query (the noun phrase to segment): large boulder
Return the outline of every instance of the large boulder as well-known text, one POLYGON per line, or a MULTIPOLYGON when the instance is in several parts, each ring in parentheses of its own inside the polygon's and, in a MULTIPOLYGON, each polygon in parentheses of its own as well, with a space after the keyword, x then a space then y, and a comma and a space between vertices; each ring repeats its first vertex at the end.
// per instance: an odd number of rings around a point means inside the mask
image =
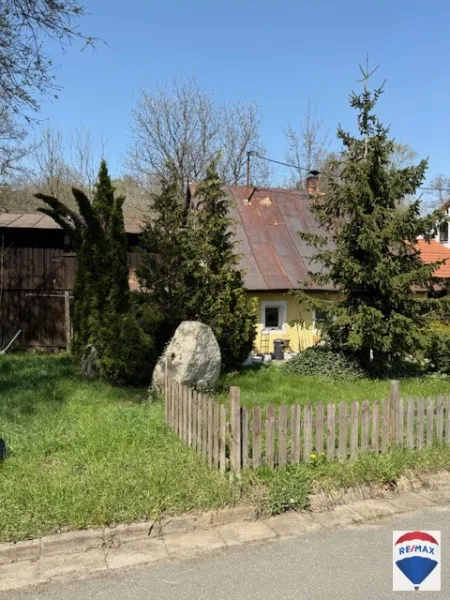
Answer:
POLYGON ((159 359, 154 370, 152 380, 152 393, 161 393, 164 387, 165 369, 167 364, 171 380, 187 386, 194 385, 200 389, 216 385, 221 369, 221 355, 219 345, 211 328, 207 325, 197 321, 184 321, 178 327, 164 352, 159 359))

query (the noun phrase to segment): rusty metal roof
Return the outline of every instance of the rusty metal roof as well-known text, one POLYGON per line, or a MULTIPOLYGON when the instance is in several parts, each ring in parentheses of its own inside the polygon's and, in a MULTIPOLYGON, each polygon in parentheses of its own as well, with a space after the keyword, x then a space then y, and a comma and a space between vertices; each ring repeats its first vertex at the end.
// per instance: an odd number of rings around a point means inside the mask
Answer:
POLYGON ((310 210, 311 198, 307 192, 277 188, 248 188, 244 186, 229 186, 224 189, 234 204, 231 215, 235 222, 235 234, 237 241, 237 250, 242 256, 240 265, 245 271, 245 284, 247 289, 251 291, 304 289, 333 289, 332 286, 320 287, 308 281, 308 271, 316 272, 321 268, 312 259, 316 252, 299 237, 298 232, 324 233, 318 229, 310 210))
MULTIPOLYGON (((50 216, 39 213, 20 214, 6 213, 0 213, 0 228, 19 229, 62 229, 50 216)), ((137 234, 141 233, 143 226, 143 222, 137 219, 127 218, 124 219, 126 232, 130 234, 137 234)))

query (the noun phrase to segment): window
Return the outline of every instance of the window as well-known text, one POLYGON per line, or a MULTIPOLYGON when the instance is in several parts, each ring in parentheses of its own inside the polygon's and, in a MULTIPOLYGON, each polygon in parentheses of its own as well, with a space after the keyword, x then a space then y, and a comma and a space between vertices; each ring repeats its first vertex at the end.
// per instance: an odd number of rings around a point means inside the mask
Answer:
POLYGON ((313 310, 313 320, 316 322, 320 322, 324 320, 325 318, 325 312, 322 310, 316 308, 316 309, 313 310))
POLYGON ((261 321, 264 329, 267 330, 278 331, 283 332, 286 326, 286 302, 261 302, 261 321))
POLYGON ((446 222, 442 224, 441 225, 439 231, 439 241, 442 243, 447 243, 449 240, 449 224, 450 223, 446 222))

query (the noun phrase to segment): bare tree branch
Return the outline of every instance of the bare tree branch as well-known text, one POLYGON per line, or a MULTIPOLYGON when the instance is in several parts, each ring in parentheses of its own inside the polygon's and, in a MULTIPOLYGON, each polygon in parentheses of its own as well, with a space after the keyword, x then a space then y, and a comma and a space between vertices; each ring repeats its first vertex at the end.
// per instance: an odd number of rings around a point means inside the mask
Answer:
POLYGON ((256 104, 239 103, 218 106, 211 94, 201 89, 193 78, 175 78, 171 87, 156 88, 155 92, 143 91, 133 112, 132 129, 134 137, 134 143, 128 154, 128 164, 136 178, 145 186, 150 181, 165 174, 168 161, 172 162, 177 170, 180 184, 184 189, 189 182, 197 181, 204 176, 207 167, 220 151, 221 157, 220 172, 225 181, 230 184, 244 183, 245 175, 245 160, 248 149, 262 151, 260 128, 260 118, 256 104))
POLYGON ((290 187, 304 188, 304 180, 308 172, 314 169, 319 170, 326 158, 330 147, 331 141, 328 133, 323 133, 323 120, 317 116, 317 109, 311 107, 311 102, 309 99, 306 115, 300 123, 298 128, 295 128, 289 123, 285 131, 287 146, 285 157, 287 162, 297 166, 297 172, 293 171, 287 182, 290 187))

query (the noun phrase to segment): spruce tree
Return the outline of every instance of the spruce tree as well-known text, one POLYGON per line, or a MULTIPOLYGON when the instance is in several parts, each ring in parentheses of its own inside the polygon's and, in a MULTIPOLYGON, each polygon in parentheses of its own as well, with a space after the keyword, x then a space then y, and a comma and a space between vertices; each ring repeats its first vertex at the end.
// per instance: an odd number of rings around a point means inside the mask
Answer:
POLYGON ((217 167, 217 159, 208 167, 205 179, 199 184, 195 196, 197 210, 190 212, 190 228, 199 260, 193 276, 195 284, 189 307, 192 315, 211 326, 218 340, 222 355, 223 368, 228 369, 239 367, 251 351, 256 332, 256 313, 255 308, 245 291, 242 271, 238 268, 239 258, 235 251, 230 214, 230 202, 223 190, 223 183, 218 174, 217 167))
POLYGON ((327 230, 327 235, 301 234, 302 238, 316 249, 315 259, 321 267, 318 273, 309 273, 311 280, 319 285, 332 284, 340 291, 339 300, 335 302, 312 302, 325 311, 326 316, 322 325, 325 333, 334 348, 354 356, 366 370, 386 372, 422 346, 424 325, 434 302, 414 298, 417 288, 430 289, 436 281, 432 274, 438 264, 424 264, 415 246, 418 236, 430 239, 441 217, 440 212, 421 217, 420 201, 416 200, 407 205, 402 202, 404 198, 414 194, 424 179, 428 161, 423 160, 416 166, 397 168, 391 160, 395 142, 389 137, 389 129, 382 125, 374 110, 384 88, 368 89, 369 72, 364 70, 364 90, 359 94, 351 93, 350 106, 358 111, 357 119, 359 136, 354 136, 339 128, 337 136, 344 146, 341 160, 333 165, 340 178, 328 177, 326 195, 311 206, 317 224, 327 230))
POLYGON ((153 216, 146 225, 140 240, 140 265, 138 272, 140 283, 147 293, 147 302, 156 314, 160 315, 157 338, 160 351, 181 322, 187 318, 189 313, 188 306, 190 292, 188 288, 189 274, 194 265, 189 248, 193 241, 186 228, 186 203, 182 194, 176 170, 169 164, 167 170, 167 175, 161 179, 161 188, 159 192, 152 195, 151 210, 153 216))

